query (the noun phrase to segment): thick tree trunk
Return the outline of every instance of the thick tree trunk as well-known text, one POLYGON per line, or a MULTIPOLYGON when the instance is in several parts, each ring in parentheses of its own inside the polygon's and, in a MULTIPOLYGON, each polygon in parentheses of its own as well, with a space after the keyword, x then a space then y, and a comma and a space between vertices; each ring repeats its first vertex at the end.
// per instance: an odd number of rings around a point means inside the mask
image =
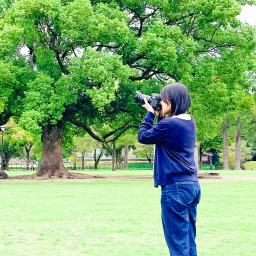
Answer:
POLYGON ((115 141, 113 141, 112 157, 112 171, 116 171, 116 150, 115 141))
POLYGON ((124 169, 127 170, 128 168, 128 160, 129 146, 127 145, 125 145, 124 150, 124 169))
POLYGON ((229 169, 228 158, 228 122, 227 118, 224 118, 223 123, 223 168, 224 170, 228 170, 229 169))
POLYGON ((62 144, 61 146, 62 140, 61 142, 62 134, 62 128, 63 124, 64 123, 60 122, 56 125, 48 125, 42 128, 42 140, 43 146, 40 164, 39 165, 38 171, 36 175, 39 176, 55 176, 60 178, 69 176, 68 175, 68 173, 65 168, 63 163, 62 156, 62 144))
POLYGON ((235 152, 235 169, 237 170, 241 170, 241 123, 239 115, 237 118, 237 126, 236 135, 235 152))

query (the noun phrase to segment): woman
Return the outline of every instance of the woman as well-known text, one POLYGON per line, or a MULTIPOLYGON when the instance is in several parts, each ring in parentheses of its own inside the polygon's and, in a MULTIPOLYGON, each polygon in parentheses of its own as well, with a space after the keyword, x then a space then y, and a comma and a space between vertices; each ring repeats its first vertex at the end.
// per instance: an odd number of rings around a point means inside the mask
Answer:
POLYGON ((163 229, 167 245, 171 256, 193 256, 197 255, 195 239, 196 235, 196 220, 197 206, 200 200, 201 192, 197 176, 197 170, 194 158, 194 150, 196 137, 195 124, 192 118, 187 112, 191 104, 191 100, 188 89, 185 85, 178 83, 167 85, 161 90, 160 96, 162 108, 161 113, 156 112, 146 100, 143 106, 148 112, 140 126, 138 136, 138 142, 145 144, 156 144, 155 148, 154 167, 154 181, 155 187, 161 186, 161 204, 163 229), (153 124, 155 114, 159 117, 156 125, 153 124))

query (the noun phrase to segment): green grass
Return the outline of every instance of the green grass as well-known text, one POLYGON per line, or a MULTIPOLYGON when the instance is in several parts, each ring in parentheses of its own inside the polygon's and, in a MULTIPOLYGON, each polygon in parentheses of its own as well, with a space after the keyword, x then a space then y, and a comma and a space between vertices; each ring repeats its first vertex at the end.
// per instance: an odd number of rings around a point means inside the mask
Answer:
MULTIPOLYGON (((169 255, 163 237, 160 216, 160 190, 153 187, 152 181, 107 181, 91 180, 45 181, 1 180, 0 185, 1 202, 0 213, 0 255, 23 256, 44 256, 48 255, 61 256, 105 256, 158 256, 169 255)), ((198 256, 216 256, 233 255, 250 256, 255 254, 256 248, 256 209, 255 205, 256 185, 256 172, 250 172, 255 177, 250 180, 201 180, 202 194, 202 199, 199 205, 198 214, 198 256)), ((145 171, 139 171, 139 175, 144 175, 145 171)), ((98 171, 88 171, 88 173, 98 173, 98 171)), ((130 172, 134 176, 138 171, 130 172)), ((123 170, 123 175, 129 172, 123 170)), ((238 173, 230 172, 232 176, 238 173)), ((109 170, 108 175, 113 173, 109 170)), ((248 173, 243 173, 246 177, 248 173)))
MULTIPOLYGON (((81 173, 85 173, 90 175, 109 176, 153 176, 153 170, 119 170, 115 171, 107 170, 102 170, 89 169, 85 170, 81 170, 75 172, 81 173)), ((248 170, 202 170, 199 172, 203 173, 216 172, 220 173, 221 176, 256 176, 256 171, 248 170)), ((16 170, 14 171, 13 170, 7 172, 8 176, 13 177, 13 176, 22 175, 32 174, 35 172, 31 171, 16 170)))
POLYGON ((220 176, 233 176, 244 177, 249 176, 253 177, 256 176, 256 171, 254 170, 202 170, 199 172, 203 173, 207 173, 214 172, 220 173, 220 176))

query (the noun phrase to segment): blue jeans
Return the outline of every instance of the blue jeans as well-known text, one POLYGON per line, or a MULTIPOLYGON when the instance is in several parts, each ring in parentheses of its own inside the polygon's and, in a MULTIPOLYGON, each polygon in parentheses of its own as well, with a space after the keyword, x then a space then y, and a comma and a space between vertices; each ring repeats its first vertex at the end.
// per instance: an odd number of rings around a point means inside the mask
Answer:
POLYGON ((197 206, 200 200, 201 196, 201 191, 200 186, 198 182, 187 182, 176 182, 170 185, 162 186, 161 200, 162 218, 162 223, 166 242, 170 252, 170 256, 196 256, 197 254, 195 238, 196 238, 196 220, 197 206))

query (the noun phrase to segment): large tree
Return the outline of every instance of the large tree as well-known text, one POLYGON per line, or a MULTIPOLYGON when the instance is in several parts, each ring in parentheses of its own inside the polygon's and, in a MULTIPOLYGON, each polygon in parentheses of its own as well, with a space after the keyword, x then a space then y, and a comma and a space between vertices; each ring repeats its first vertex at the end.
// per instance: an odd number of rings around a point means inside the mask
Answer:
MULTIPOLYGON (((109 144, 129 128, 137 125, 142 113, 133 105, 135 89, 141 89, 144 93, 158 92, 167 81, 180 81, 189 85, 193 93, 204 90, 207 73, 201 76, 207 69, 199 69, 208 62, 214 66, 210 78, 210 92, 216 87, 218 92, 225 84, 225 75, 218 67, 228 63, 233 73, 245 74, 246 66, 238 70, 232 67, 236 59, 234 55, 245 43, 244 52, 247 56, 252 52, 253 30, 242 26, 236 18, 241 9, 241 1, 190 1, 182 2, 147 0, 98 1, 80 0, 69 1, 53 0, 20 0, 8 3, 10 8, 2 13, 0 39, 0 53, 5 64, 12 65, 17 69, 17 73, 21 68, 26 69, 25 84, 21 89, 25 96, 19 108, 13 109, 11 113, 19 117, 20 124, 34 133, 42 134, 43 150, 38 175, 43 175, 64 177, 68 175, 62 162, 62 153, 61 146, 65 125, 70 122, 84 129, 96 140, 109 144), (96 132, 101 123, 107 123, 113 130, 102 135, 96 132)), ((196 107, 205 104, 198 96, 196 107)), ((200 118, 200 108, 194 112, 200 118)))

